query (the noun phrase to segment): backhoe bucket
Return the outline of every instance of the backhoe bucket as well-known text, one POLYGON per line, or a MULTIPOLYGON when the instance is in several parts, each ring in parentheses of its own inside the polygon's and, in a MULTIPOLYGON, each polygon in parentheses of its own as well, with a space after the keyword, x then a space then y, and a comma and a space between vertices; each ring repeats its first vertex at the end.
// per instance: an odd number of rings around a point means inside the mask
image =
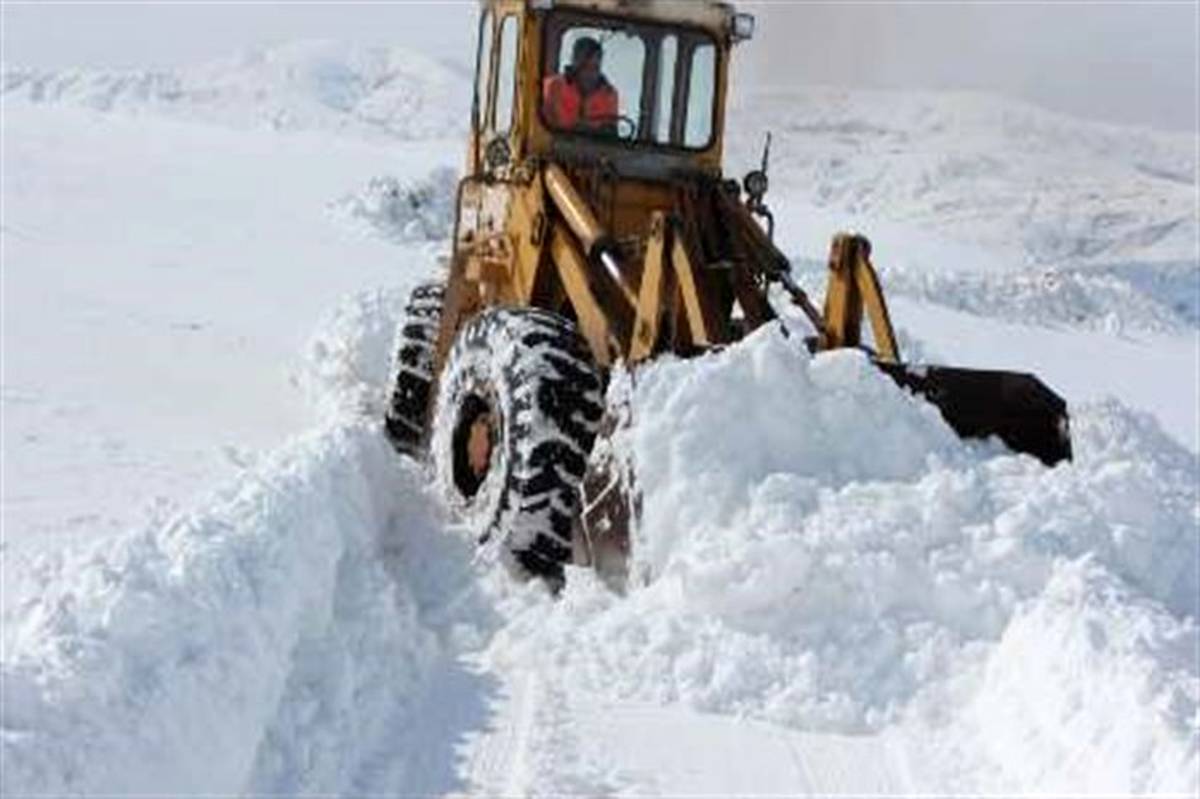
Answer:
POLYGON ((1049 467, 1072 457, 1067 408, 1065 401, 1033 375, 1025 373, 900 364, 876 361, 877 366, 899 385, 920 395, 938 407, 948 424, 963 438, 998 437, 1013 451, 1029 454, 1049 467))

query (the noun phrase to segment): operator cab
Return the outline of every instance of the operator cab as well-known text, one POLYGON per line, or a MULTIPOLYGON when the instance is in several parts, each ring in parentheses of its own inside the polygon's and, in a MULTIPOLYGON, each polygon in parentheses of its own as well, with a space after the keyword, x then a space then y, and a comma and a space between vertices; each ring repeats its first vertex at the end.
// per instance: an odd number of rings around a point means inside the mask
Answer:
POLYGON ((710 0, 482 0, 469 174, 501 178, 531 157, 570 163, 604 163, 623 176, 659 180, 678 173, 720 174, 725 94, 730 47, 752 35, 753 17, 736 13, 730 5, 710 0))
POLYGON ((715 126, 718 47, 711 34, 701 29, 638 21, 563 10, 550 15, 544 27, 544 65, 540 114, 542 123, 558 134, 615 139, 634 144, 702 150, 711 145, 715 126), (588 119, 586 101, 601 94, 617 98, 615 106, 608 115, 588 119), (564 114, 565 98, 581 98, 577 107, 564 114), (595 77, 586 73, 599 69, 595 77))

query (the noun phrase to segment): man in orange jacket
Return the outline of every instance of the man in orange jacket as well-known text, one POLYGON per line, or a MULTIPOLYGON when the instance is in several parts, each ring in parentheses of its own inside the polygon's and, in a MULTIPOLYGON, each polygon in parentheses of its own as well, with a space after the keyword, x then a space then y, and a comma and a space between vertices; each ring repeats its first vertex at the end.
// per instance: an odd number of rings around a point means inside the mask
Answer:
POLYGON ((601 72, 603 48, 595 38, 583 37, 576 41, 573 48, 571 62, 560 75, 547 75, 543 83, 543 109, 548 122, 555 128, 612 135, 616 133, 619 110, 618 93, 601 72))

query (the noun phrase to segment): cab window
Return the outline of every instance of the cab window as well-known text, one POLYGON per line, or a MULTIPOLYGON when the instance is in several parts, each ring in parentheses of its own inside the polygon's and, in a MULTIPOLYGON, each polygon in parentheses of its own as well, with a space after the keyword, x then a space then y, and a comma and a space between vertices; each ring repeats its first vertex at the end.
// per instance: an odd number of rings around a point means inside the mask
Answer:
POLYGON ((714 132, 714 110, 719 62, 716 44, 704 31, 562 11, 547 20, 540 113, 544 123, 554 131, 638 144, 661 145, 690 149, 705 149, 711 144, 714 132))
POLYGON ((473 125, 477 131, 483 127, 489 108, 489 96, 493 34, 493 19, 490 11, 485 10, 479 24, 479 36, 476 63, 476 82, 472 118, 473 125))
POLYGON ((499 42, 499 49, 497 61, 497 80, 495 110, 493 121, 495 130, 504 134, 511 130, 516 90, 516 71, 518 51, 518 27, 516 17, 511 15, 504 18, 501 24, 499 42))
POLYGON ((715 101, 716 67, 716 51, 713 45, 705 43, 694 47, 690 55, 689 86, 687 93, 687 112, 684 127, 684 145, 691 148, 704 147, 710 140, 712 135, 713 115, 713 105, 715 101))

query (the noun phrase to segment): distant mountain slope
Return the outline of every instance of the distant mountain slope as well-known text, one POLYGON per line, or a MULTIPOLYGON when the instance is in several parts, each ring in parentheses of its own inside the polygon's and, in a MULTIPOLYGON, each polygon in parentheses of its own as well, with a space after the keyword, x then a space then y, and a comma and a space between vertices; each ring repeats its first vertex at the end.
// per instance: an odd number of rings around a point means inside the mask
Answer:
POLYGON ((1077 266, 1137 261, 1175 262, 1194 273, 1197 242, 1195 137, 1098 123, 1063 116, 1020 102, 977 93, 844 90, 828 88, 758 89, 735 95, 730 136, 731 165, 748 167, 757 161, 766 131, 775 133, 771 172, 779 187, 797 191, 815 204, 852 217, 867 217, 917 225, 951 238, 983 245, 1015 259, 1014 266, 1077 266))
POLYGON ((459 134, 467 122, 467 99, 459 104, 448 98, 466 97, 471 77, 456 74, 453 69, 429 57, 405 49, 355 47, 329 42, 299 42, 268 49, 249 51, 236 57, 184 69, 119 71, 64 70, 50 71, 5 67, 1 82, 5 102, 57 103, 130 113, 154 113, 233 126, 285 130, 326 130, 402 139, 425 139, 459 134))
MULTIPOLYGON (((958 271, 1034 270, 1037 284, 1082 285, 1081 292, 1107 300, 1137 291, 1125 315, 1139 325, 1160 328, 1200 318, 1194 137, 1078 120, 1024 103, 979 93, 850 90, 821 87, 778 88, 736 84, 732 95, 726 163, 728 174, 737 178, 759 161, 764 133, 774 132, 771 172, 781 243, 791 254, 814 248, 797 240, 799 230, 820 223, 819 242, 836 227, 857 227, 882 241, 887 223, 985 249, 994 257, 986 264, 973 254, 956 263, 933 263, 926 252, 881 249, 879 266, 924 276, 936 267, 958 271), (1073 275, 1076 270, 1102 268, 1093 278, 1073 275), (828 219, 812 219, 812 206, 828 212, 828 219), (802 204, 804 217, 785 205, 802 204)), ((469 74, 429 57, 399 48, 368 48, 329 42, 297 42, 195 67, 161 71, 43 71, 5 67, 0 82, 6 104, 63 104, 131 114, 157 114, 236 127, 326 131, 387 141, 462 137, 467 127, 471 85, 469 74)), ((1024 276, 1016 289, 996 288, 1005 301, 1028 293, 1024 276)))

